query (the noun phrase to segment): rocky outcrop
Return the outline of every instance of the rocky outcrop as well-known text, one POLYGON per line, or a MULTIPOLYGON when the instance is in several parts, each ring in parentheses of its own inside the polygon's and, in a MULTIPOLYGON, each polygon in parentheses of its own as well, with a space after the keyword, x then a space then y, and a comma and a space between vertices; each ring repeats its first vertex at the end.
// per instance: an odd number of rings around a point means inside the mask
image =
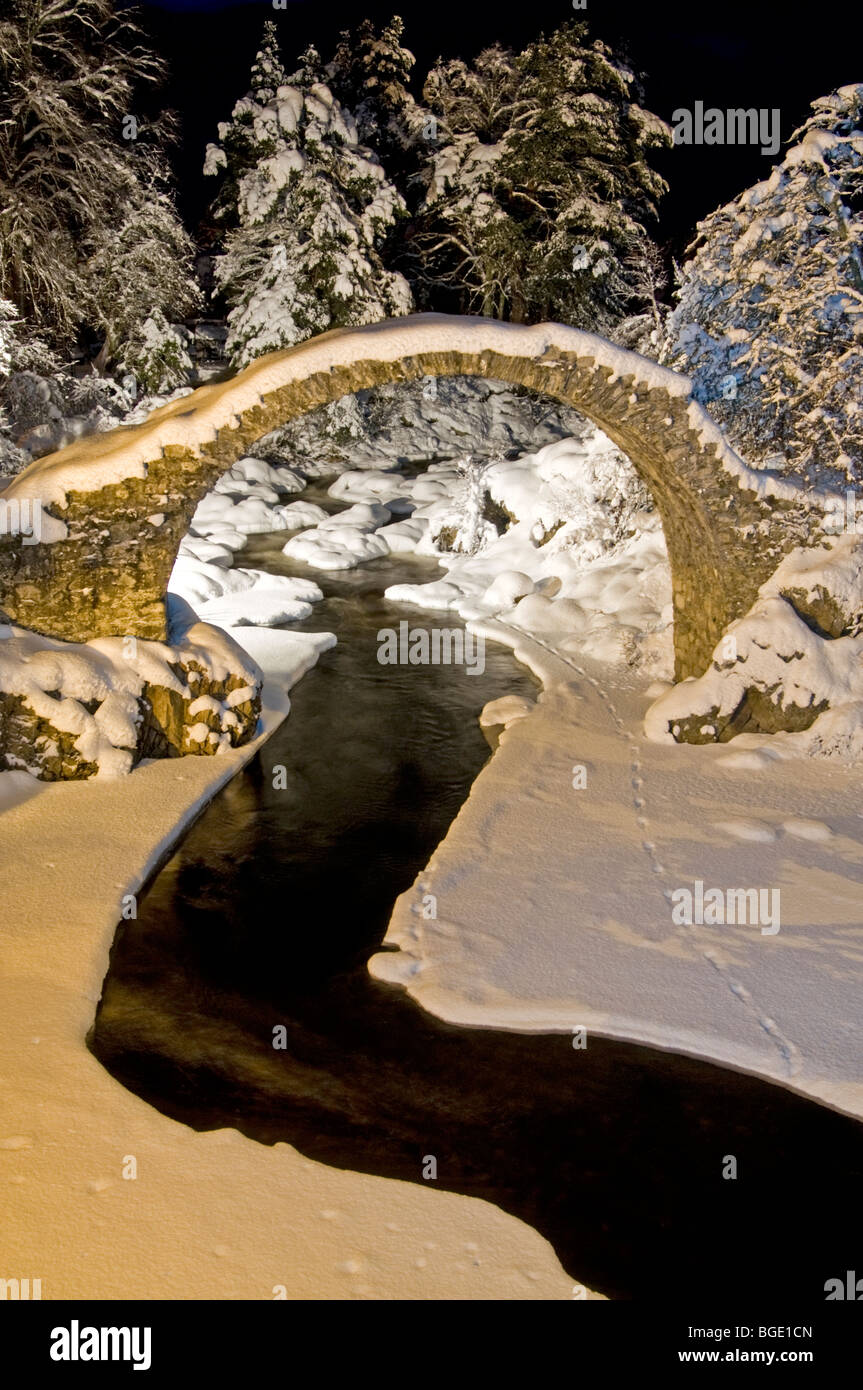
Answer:
POLYGON ((682 682, 660 698, 647 713, 645 727, 651 739, 699 744, 728 741, 741 734, 801 733, 816 728, 830 710, 833 714, 832 729, 863 723, 863 538, 852 534, 813 548, 791 552, 760 590, 757 601, 744 617, 730 626, 714 650, 709 668, 701 677, 682 682))
POLYGON ((25 769, 42 780, 80 780, 96 775, 123 775, 144 758, 176 757, 185 754, 212 755, 247 742, 255 735, 261 708, 261 674, 255 665, 225 632, 197 623, 176 647, 132 638, 104 639, 87 645, 60 644, 10 626, 0 627, 0 770, 25 769))

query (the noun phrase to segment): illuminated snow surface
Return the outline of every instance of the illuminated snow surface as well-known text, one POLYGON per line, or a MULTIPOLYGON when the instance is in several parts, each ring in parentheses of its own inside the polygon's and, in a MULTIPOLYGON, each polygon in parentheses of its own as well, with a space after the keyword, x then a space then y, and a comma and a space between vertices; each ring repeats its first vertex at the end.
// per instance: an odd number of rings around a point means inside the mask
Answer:
MULTIPOLYGON (((438 464, 413 480, 372 468, 343 475, 330 493, 356 511, 340 524, 314 503, 283 501, 296 485, 247 463, 200 508, 170 581, 175 609, 227 627, 267 677, 261 740, 216 759, 185 758, 149 764, 118 780, 44 786, 23 773, 0 774, 6 895, 2 1024, 20 1081, 5 1090, 0 1136, 15 1164, 28 1160, 5 1240, 21 1267, 54 1269, 51 1296, 105 1296, 119 1248, 136 1296, 270 1297, 273 1285, 289 1284, 288 1296, 570 1297, 571 1286, 544 1240, 485 1203, 322 1168, 281 1145, 267 1150, 230 1131, 199 1135, 165 1118, 117 1085, 83 1048, 124 893, 135 893, 190 818, 256 750, 287 711, 286 691, 337 637, 265 626, 312 609, 321 591, 312 578, 284 579, 233 564, 250 535, 264 529, 326 540, 340 566, 361 538, 379 538, 386 551, 430 553, 442 527, 477 550, 441 556, 441 579, 390 594, 413 624, 444 625, 454 610, 486 637, 509 644, 544 682, 536 707, 497 701, 482 722, 504 729, 498 749, 427 868, 396 904, 383 951, 369 962, 374 976, 403 985, 426 1009, 452 1022, 551 1031, 591 1030, 695 1054, 767 1076, 859 1116, 863 1112, 857 1009, 863 972, 863 821, 853 749, 813 758, 812 732, 697 747, 648 742, 642 720, 652 701, 672 696, 670 583, 662 533, 633 476, 602 435, 591 431, 522 459, 486 465, 479 480, 513 520, 496 540, 476 504, 478 477, 468 464, 438 464), (702 887, 780 889, 780 930, 766 935, 758 925, 675 923, 674 894, 702 887), (116 1206, 117 1157, 130 1151, 152 1166, 159 1201, 116 1206), (57 1255, 53 1233, 84 1223, 89 1264, 57 1255), (305 1258, 286 1269, 278 1231, 302 1232, 305 1258), (233 1210, 237 1191, 245 1192, 246 1220, 221 1239, 219 1211, 233 1210), (56 1127, 71 1130, 59 1178, 55 1149, 41 1139, 56 1127), (35 1207, 43 1213, 44 1260, 33 1265, 35 1207), (92 1225, 85 1203, 112 1204, 110 1221, 92 1225), (464 1258, 465 1238, 480 1246, 484 1260, 464 1258), (195 1170, 192 1189, 175 1175, 195 1170)), ((838 543, 832 561, 835 581, 849 559, 838 543)))

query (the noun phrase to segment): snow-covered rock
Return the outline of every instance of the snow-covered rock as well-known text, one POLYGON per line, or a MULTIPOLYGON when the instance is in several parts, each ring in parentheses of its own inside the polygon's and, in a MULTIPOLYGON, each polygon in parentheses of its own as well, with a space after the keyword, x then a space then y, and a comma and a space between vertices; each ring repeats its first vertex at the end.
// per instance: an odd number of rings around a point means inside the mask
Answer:
POLYGON ((821 548, 792 551, 760 590, 758 600, 745 616, 730 626, 715 649, 710 667, 700 678, 687 680, 661 695, 645 716, 645 730, 651 739, 661 742, 724 742, 741 734, 788 734, 797 752, 834 752, 844 756, 863 747, 863 546, 858 536, 844 536, 821 548))
POLYGON ((298 501, 283 506, 280 513, 289 530, 316 526, 327 519, 329 514, 317 504, 302 501, 298 501))
POLYGON ((232 628, 246 625, 274 626, 308 617, 312 611, 312 605, 322 599, 323 594, 317 585, 308 580, 240 567, 227 570, 217 565, 200 561, 191 556, 181 555, 175 564, 169 584, 168 597, 169 620, 187 604, 201 620, 223 628, 232 628))
POLYGON ((411 484, 402 475, 376 470, 349 470, 338 477, 328 490, 331 497, 350 502, 375 501, 386 505, 392 515, 409 515, 416 504, 411 500, 411 484))
POLYGON ((471 529, 468 479, 455 465, 437 464, 414 480, 410 496, 418 504, 409 519, 384 528, 393 549, 407 550, 414 536, 416 553, 437 555, 447 578, 420 585, 394 585, 385 592, 391 600, 434 610, 457 611, 464 620, 481 622, 494 616, 550 645, 567 657, 590 654, 608 662, 638 666, 656 678, 670 675, 672 618, 670 573, 660 520, 628 460, 598 430, 583 424, 578 437, 553 443, 532 455, 489 463, 478 473, 486 519, 473 551, 460 552, 460 539, 471 529))
POLYGON ((224 473, 215 484, 213 492, 229 495, 234 498, 255 497, 268 502, 277 502, 280 494, 300 492, 305 485, 304 479, 291 469, 283 467, 276 468, 264 460, 249 456, 240 460, 224 473))
POLYGON ((353 525, 340 526, 327 524, 304 532, 288 541, 283 549, 283 553, 320 570, 347 570, 389 554, 389 547, 382 535, 376 534, 363 526, 353 525))
POLYGON ((127 638, 105 638, 81 645, 59 642, 6 624, 0 628, 0 770, 22 769, 43 780, 81 780, 95 775, 113 777, 127 773, 143 757, 213 754, 244 743, 254 736, 261 708, 261 674, 254 661, 221 630, 196 622, 175 646, 127 638))
POLYGON ((244 536, 291 529, 292 515, 285 515, 275 492, 269 496, 248 496, 236 502, 224 493, 213 491, 201 500, 192 518, 192 530, 196 533, 215 540, 217 529, 223 535, 230 530, 244 536))

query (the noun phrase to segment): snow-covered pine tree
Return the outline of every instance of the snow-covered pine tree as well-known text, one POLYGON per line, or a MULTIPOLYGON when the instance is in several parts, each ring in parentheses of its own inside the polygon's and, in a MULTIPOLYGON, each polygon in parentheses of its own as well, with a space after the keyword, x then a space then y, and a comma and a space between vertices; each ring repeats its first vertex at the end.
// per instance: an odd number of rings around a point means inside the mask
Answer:
POLYGON ((18 335, 20 316, 15 305, 0 297, 0 475, 16 474, 29 461, 29 457, 15 442, 12 433, 12 426, 5 400, 5 387, 16 366, 19 346, 18 335))
MULTIPOLYGON (((288 87, 288 78, 280 57, 277 25, 272 21, 266 21, 260 47, 252 64, 249 93, 235 104, 231 120, 218 125, 218 142, 207 145, 204 168, 204 176, 218 176, 219 184, 211 205, 211 212, 224 229, 234 229, 250 219, 252 210, 248 206, 248 179, 255 174, 259 162, 276 154, 280 150, 281 134, 278 109, 275 105, 278 91, 288 87)), ((267 169, 262 171, 266 183, 267 169)))
POLYGON ((416 254, 412 277, 422 303, 437 301, 442 291, 454 308, 501 318, 508 316, 508 283, 502 243, 506 233, 506 179, 502 167, 509 140, 534 108, 531 98, 522 92, 515 55, 497 44, 481 52, 471 68, 460 59, 437 63, 428 74, 423 91, 435 138, 427 144, 426 195, 419 213, 420 233, 414 238, 416 254))
POLYGON ((193 371, 193 363, 188 352, 189 332, 181 326, 169 323, 157 307, 147 317, 133 325, 119 355, 119 365, 135 379, 137 390, 149 395, 159 395, 172 392, 178 385, 188 381, 193 371))
POLYGON ((169 201, 163 144, 168 125, 143 127, 137 140, 123 139, 123 124, 132 112, 135 86, 159 80, 163 64, 140 45, 140 31, 127 13, 115 13, 113 0, 8 0, 0 32, 0 293, 16 304, 30 327, 47 335, 59 348, 68 348, 82 325, 100 331, 105 341, 102 359, 113 355, 144 297, 147 309, 171 315, 183 314, 196 300, 191 271, 191 245, 169 201))
POLYGON ((484 51, 470 70, 462 63, 437 64, 425 85, 424 97, 441 124, 441 147, 431 159, 424 238, 427 278, 443 286, 465 284, 464 306, 511 319, 552 318, 607 334, 636 298, 631 253, 646 237, 666 184, 650 165, 651 153, 670 142, 669 127, 642 106, 640 87, 633 72, 600 40, 590 41, 586 25, 570 22, 515 56, 497 47, 484 51))
POLYGON ((405 206, 374 154, 359 143, 355 122, 322 79, 321 59, 313 48, 304 53, 298 72, 286 78, 280 65, 276 26, 268 21, 254 68, 252 90, 234 106, 231 120, 219 125, 219 142, 208 147, 204 173, 222 176, 214 213, 230 226, 222 255, 216 259, 215 275, 230 305, 228 350, 235 364, 243 364, 268 351, 289 345, 331 327, 361 324, 409 312, 413 303, 405 278, 385 268, 378 250, 405 206))
POLYGON ((667 125, 641 105, 642 92, 634 72, 600 40, 590 41, 587 25, 570 23, 527 47, 518 66, 537 111, 514 135, 505 168, 519 212, 515 243, 521 250, 524 300, 533 314, 607 332, 625 313, 637 292, 631 252, 647 241, 666 182, 650 167, 650 155, 671 142, 667 125))
POLYGON ((326 81, 340 103, 354 114, 359 140, 374 150, 388 173, 402 193, 417 164, 416 145, 422 133, 423 113, 409 90, 411 70, 415 64, 415 57, 402 43, 404 24, 400 17, 396 16, 378 30, 370 19, 365 19, 352 31, 343 31, 332 59, 326 68, 326 81))
POLYGON ((786 158, 762 181, 700 223, 691 258, 683 267, 678 303, 668 322, 662 360, 694 378, 696 394, 751 462, 762 462, 814 485, 841 485, 863 479, 863 408, 859 385, 863 371, 863 220, 859 212, 863 181, 863 85, 852 85, 814 102, 812 114, 792 137, 786 158))
POLYGON ((0 384, 9 374, 12 368, 15 338, 15 329, 19 316, 15 306, 7 300, 0 298, 0 384))
POLYGON ((90 291, 89 321, 103 336, 102 361, 111 361, 117 371, 133 372, 147 391, 168 391, 187 381, 192 363, 175 349, 184 331, 169 322, 191 312, 201 300, 191 273, 194 245, 177 216, 161 176, 158 157, 151 157, 149 170, 141 157, 127 186, 127 194, 112 225, 93 238, 85 272, 90 291), (158 379, 159 386, 147 384, 158 379))

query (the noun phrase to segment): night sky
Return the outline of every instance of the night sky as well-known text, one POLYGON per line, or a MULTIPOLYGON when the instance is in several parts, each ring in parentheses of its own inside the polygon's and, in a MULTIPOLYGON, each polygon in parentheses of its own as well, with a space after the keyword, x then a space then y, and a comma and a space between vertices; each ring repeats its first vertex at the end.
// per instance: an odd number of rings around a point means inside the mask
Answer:
MULTIPOLYGON (((213 191, 201 173, 204 147, 216 137, 216 121, 227 118, 234 101, 246 91, 250 67, 265 20, 276 19, 287 70, 310 41, 329 59, 340 31, 368 16, 380 23, 400 12, 406 26, 404 42, 417 55, 414 88, 418 98, 425 71, 438 56, 470 58, 495 41, 517 48, 570 18, 588 20, 592 35, 625 48, 632 67, 645 74, 646 104, 669 122, 675 107, 692 107, 696 99, 717 107, 779 107, 783 141, 805 117, 811 100, 845 84, 862 80, 860 5, 829 10, 834 22, 819 24, 817 10, 807 9, 803 26, 794 16, 801 12, 772 3, 716 3, 687 6, 663 0, 638 5, 629 0, 589 0, 586 11, 574 11, 560 0, 538 0, 509 9, 471 6, 463 0, 390 0, 386 3, 344 3, 340 0, 288 0, 288 9, 274 10, 268 0, 223 3, 219 0, 146 0, 139 8, 154 45, 167 57, 172 73, 158 100, 178 113, 183 137, 174 158, 181 209, 194 229, 213 191)), ((768 173, 775 159, 761 155, 757 147, 677 147, 656 162, 672 187, 663 204, 659 237, 680 254, 698 219, 768 173)))

